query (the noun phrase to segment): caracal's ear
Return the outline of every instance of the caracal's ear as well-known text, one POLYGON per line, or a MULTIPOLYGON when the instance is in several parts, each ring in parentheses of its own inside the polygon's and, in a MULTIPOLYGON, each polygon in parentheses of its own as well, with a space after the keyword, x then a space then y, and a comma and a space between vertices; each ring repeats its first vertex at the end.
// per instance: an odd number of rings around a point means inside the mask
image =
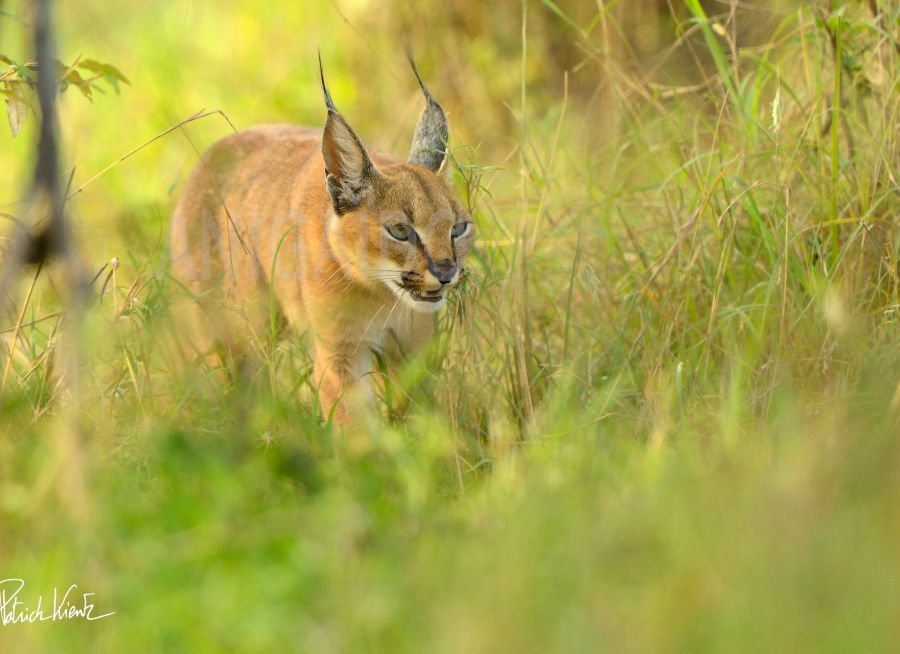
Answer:
POLYGON ((447 160, 448 126, 446 116, 441 106, 434 100, 421 79, 411 54, 407 53, 413 71, 426 99, 426 106, 416 126, 411 146, 408 162, 438 172, 442 170, 447 160))
POLYGON ((323 133, 322 149, 325 166, 325 176, 326 186, 337 214, 341 215, 358 207, 371 193, 373 183, 380 174, 361 141, 349 124, 335 107, 325 84, 321 56, 319 54, 319 73, 324 99, 328 113, 323 133))

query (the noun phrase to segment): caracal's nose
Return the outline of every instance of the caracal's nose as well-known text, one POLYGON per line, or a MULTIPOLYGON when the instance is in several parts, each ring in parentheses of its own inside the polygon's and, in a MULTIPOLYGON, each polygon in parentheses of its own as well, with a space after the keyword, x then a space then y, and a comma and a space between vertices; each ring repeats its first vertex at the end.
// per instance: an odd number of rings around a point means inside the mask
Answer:
POLYGON ((434 263, 431 270, 432 274, 439 280, 442 285, 450 283, 457 271, 457 265, 455 261, 447 259, 440 261, 434 263))

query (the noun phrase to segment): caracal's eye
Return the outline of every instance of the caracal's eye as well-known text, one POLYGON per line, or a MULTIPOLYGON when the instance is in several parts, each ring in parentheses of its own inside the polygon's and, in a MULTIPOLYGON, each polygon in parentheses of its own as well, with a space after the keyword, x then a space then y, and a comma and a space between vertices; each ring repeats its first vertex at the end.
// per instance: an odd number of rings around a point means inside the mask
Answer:
POLYGON ((455 239, 462 236, 468 231, 470 223, 466 221, 455 223, 451 229, 451 237, 455 239))
POLYGON ((401 224, 390 225, 386 225, 385 228, 389 235, 395 239, 401 241, 408 241, 413 233, 412 229, 408 224, 399 223, 401 224))

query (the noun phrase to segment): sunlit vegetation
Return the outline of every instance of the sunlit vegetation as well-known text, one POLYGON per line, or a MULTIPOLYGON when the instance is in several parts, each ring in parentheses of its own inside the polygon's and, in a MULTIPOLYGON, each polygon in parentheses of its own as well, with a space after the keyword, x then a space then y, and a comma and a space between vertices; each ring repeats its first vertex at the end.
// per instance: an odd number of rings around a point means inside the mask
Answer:
MULTIPOLYGON (((75 583, 115 616, 90 624, 79 621, 0 627, 2 651, 64 652, 887 652, 896 650, 900 620, 900 207, 898 2, 683 1, 371 2, 80 2, 56 3, 61 61, 110 62, 130 83, 113 94, 104 78, 89 102, 70 91, 59 96, 62 141, 78 255, 94 280, 84 312, 67 312, 59 266, 27 269, 0 319, 0 577, 23 577, 32 596, 75 583), (404 58, 407 42, 450 118, 455 183, 472 208, 480 238, 466 282, 446 311, 435 346, 388 381, 375 417, 348 431, 324 422, 303 335, 276 332, 250 337, 258 366, 249 378, 228 380, 195 362, 172 308, 181 291, 167 273, 166 229, 180 187, 201 150, 233 130, 264 122, 323 123, 324 113, 316 79, 316 51, 321 48, 334 100, 371 147, 404 153, 422 101, 404 58), (58 369, 73 351, 80 374, 67 381, 58 369)), ((1 216, 15 218, 28 185, 38 122, 30 113, 16 136, 0 128, 1 216)), ((30 59, 26 5, 12 1, 0 16, 0 50, 14 63, 30 59)))

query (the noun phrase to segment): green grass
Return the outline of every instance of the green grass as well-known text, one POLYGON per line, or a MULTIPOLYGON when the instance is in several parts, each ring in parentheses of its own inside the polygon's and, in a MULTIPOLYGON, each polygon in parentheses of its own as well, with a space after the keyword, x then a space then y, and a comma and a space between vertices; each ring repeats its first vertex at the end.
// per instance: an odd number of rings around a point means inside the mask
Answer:
MULTIPOLYGON (((200 109, 221 109, 238 128, 269 121, 322 122, 313 53, 321 44, 335 101, 369 144, 403 153, 421 103, 397 42, 409 29, 431 88, 449 110, 459 193, 470 202, 481 234, 469 279, 447 311, 434 347, 387 384, 404 405, 348 432, 322 424, 304 335, 266 333, 252 339, 260 364, 251 379, 230 383, 195 365, 172 306, 180 291, 167 274, 164 229, 179 186, 202 148, 231 130, 218 113, 170 133, 90 182, 70 205, 85 265, 94 272, 117 256, 92 285, 92 301, 79 322, 59 314, 65 279, 55 266, 43 271, 30 294, 31 270, 0 325, 0 374, 13 354, 0 399, 0 578, 25 578, 29 599, 76 582, 110 619, 0 627, 0 650, 32 652, 797 652, 891 652, 900 637, 900 281, 897 2, 879 2, 882 20, 872 19, 866 3, 834 3, 834 14, 814 13, 808 3, 772 2, 766 15, 693 0, 655 20, 660 34, 635 31, 627 9, 556 2, 498 5, 487 23, 479 3, 435 4, 426 19, 395 2, 383 13, 359 2, 258 9, 254 3, 162 3, 141 8, 90 1, 59 7, 64 61, 80 53, 118 65, 133 83, 118 96, 61 97, 64 143, 77 188, 118 158, 200 109), (74 351, 81 373, 68 385, 58 375, 74 351), (681 37, 664 62, 646 54, 654 37, 660 52, 681 37)), ((27 177, 36 122, 32 115, 18 139, 1 135, 0 162, 7 171, 0 211, 15 214, 27 177)), ((0 17, 4 51, 22 56, 25 31, 0 17)))

